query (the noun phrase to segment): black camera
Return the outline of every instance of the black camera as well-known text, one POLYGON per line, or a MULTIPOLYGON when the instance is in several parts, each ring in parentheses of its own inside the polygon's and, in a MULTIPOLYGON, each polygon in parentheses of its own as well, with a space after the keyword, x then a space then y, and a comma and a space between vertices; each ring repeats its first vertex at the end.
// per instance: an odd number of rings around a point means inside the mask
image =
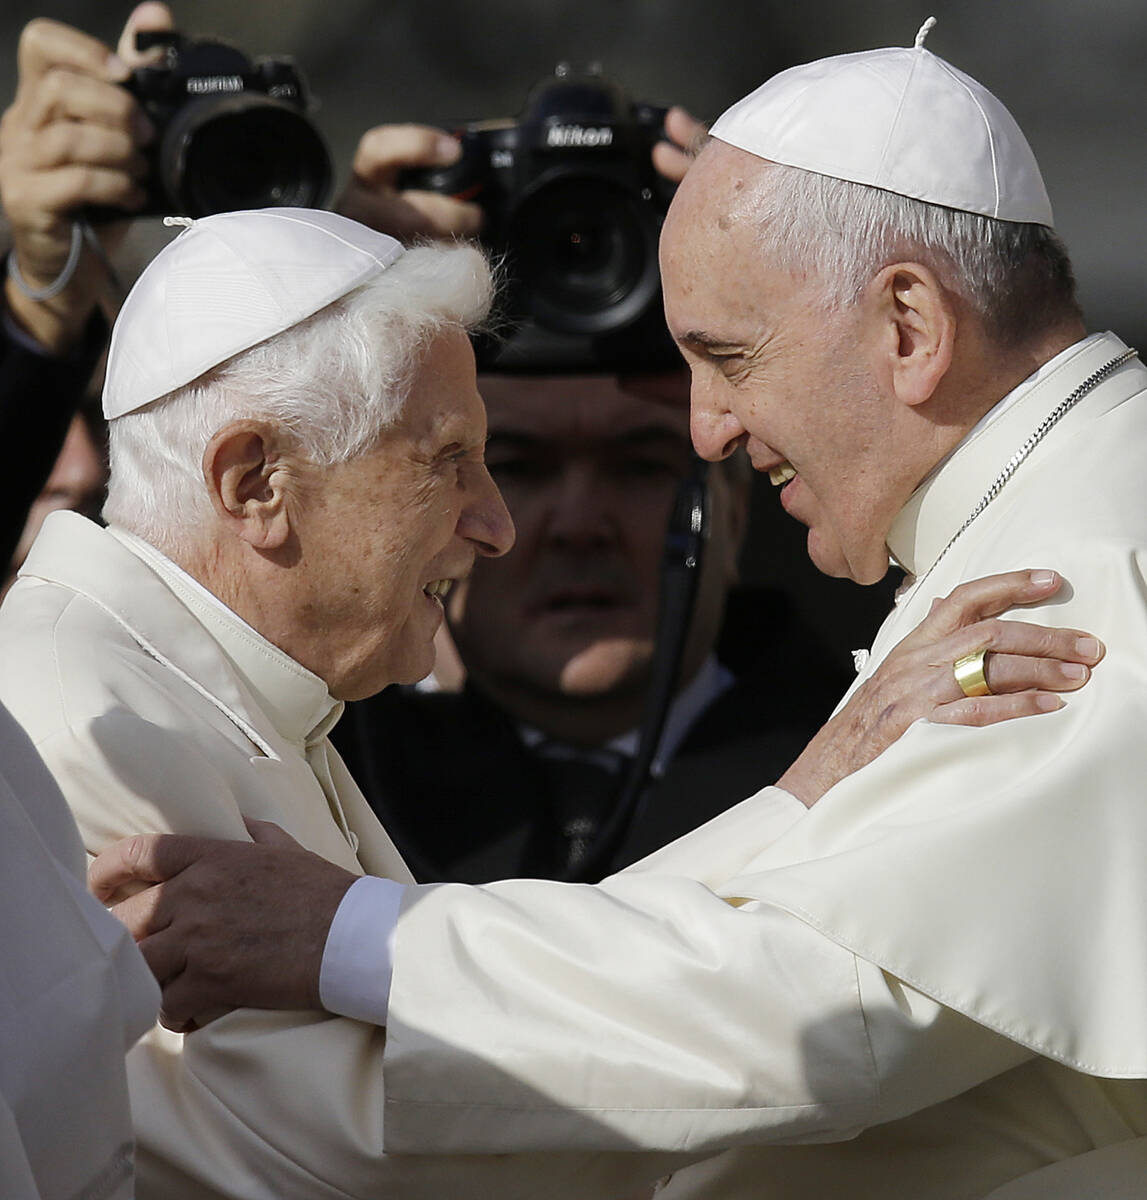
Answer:
POLYGON ((520 117, 471 123, 455 131, 462 144, 461 158, 450 167, 403 172, 401 186, 443 192, 480 204, 485 214, 482 242, 504 261, 508 281, 502 307, 511 333, 478 347, 484 368, 537 371, 655 369, 680 361, 664 326, 657 255, 659 231, 675 186, 654 171, 651 149, 662 137, 666 107, 630 101, 624 91, 593 68, 577 74, 564 65, 532 89, 520 117))
POLYGON ((289 60, 273 58, 250 59, 233 47, 212 40, 190 40, 174 32, 137 33, 137 48, 141 51, 160 45, 166 54, 163 63, 137 68, 124 86, 133 93, 156 128, 156 139, 146 148, 149 159, 148 199, 140 214, 176 214, 198 217, 220 212, 275 206, 321 207, 329 189, 333 170, 324 140, 306 116, 307 100, 303 78, 289 60))

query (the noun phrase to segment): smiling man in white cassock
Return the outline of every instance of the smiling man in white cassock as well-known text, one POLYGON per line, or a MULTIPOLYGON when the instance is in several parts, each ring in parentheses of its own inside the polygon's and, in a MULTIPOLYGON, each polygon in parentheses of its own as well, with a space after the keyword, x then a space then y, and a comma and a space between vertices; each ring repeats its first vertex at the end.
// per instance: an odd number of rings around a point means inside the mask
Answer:
MULTIPOLYGON (((764 792, 586 897, 514 883, 469 897, 436 889, 411 896, 399 921, 389 1012, 390 1146, 414 1151, 473 1147, 494 1132, 449 1096, 480 1096, 489 1065, 508 1044, 523 1085, 506 1145, 560 1145, 563 1108, 609 1107, 616 1136, 650 1146, 744 1146, 674 1176, 665 1196, 933 1198, 1139 1195, 1147 1174, 1147 804, 1147 487, 1147 371, 1113 334, 1086 335, 1038 166, 1016 123, 990 92, 922 47, 824 59, 779 75, 724 114, 675 197, 661 241, 667 320, 691 367, 694 445, 714 461, 745 444, 755 467, 782 485, 781 504, 809 528, 808 551, 821 570, 871 584, 886 572, 890 552, 909 577, 859 676, 862 682, 935 602, 963 580, 1040 559, 1072 582, 1037 619, 1102 630, 1109 652, 1090 687, 1048 718, 977 730, 925 723, 778 831, 783 796, 764 792), (518 990, 504 1025, 476 933, 491 927, 533 964, 533 991, 518 990), (445 990, 435 965, 460 943, 476 947, 445 990), (588 1041, 595 1011, 614 1019, 588 1041), (684 873, 713 890, 689 892, 684 873)), ((951 668, 969 693, 985 689, 981 656, 951 668)))
MULTIPOLYGON (((348 888, 326 941, 321 984, 324 1004, 387 1027, 386 1149, 395 1153, 645 1149, 715 1156, 672 1175, 664 1195, 783 1200, 1139 1195, 1147 1143, 1147 803, 1147 516, 1141 462, 1147 439, 1147 371, 1113 334, 1086 336, 1038 167, 1017 125, 993 95, 918 44, 825 60, 782 73, 724 114, 680 189, 665 225, 662 255, 668 321, 693 370, 693 437, 701 453, 718 460, 744 443, 756 467, 783 485, 781 504, 809 527, 809 552, 824 571, 872 583, 894 555, 909 579, 861 670, 855 701, 898 641, 962 580, 1039 561, 1065 574, 1071 585, 1025 617, 1102 631, 1109 650, 1089 687, 1045 717, 979 729, 919 721, 885 754, 817 797, 818 755, 806 754, 782 780, 679 842, 593 889, 529 881, 397 888, 369 878, 348 888)), ((204 934, 163 904, 211 858, 236 864, 257 851, 151 839, 106 868, 107 892, 125 875, 162 880, 134 928, 170 999, 187 1003, 204 934)), ((982 646, 936 661, 951 688, 983 696, 994 680, 982 646)))

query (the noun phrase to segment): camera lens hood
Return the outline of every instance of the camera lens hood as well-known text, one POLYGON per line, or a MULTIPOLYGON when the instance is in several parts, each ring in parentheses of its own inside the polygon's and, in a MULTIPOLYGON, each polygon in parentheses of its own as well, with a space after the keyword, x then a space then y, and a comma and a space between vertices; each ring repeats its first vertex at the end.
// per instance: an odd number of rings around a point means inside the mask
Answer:
POLYGON ((185 104, 177 111, 163 133, 157 164, 160 184, 176 211, 194 218, 234 210, 281 206, 322 208, 330 189, 332 174, 330 155, 321 136, 296 106, 252 91, 232 95, 204 97, 185 104))

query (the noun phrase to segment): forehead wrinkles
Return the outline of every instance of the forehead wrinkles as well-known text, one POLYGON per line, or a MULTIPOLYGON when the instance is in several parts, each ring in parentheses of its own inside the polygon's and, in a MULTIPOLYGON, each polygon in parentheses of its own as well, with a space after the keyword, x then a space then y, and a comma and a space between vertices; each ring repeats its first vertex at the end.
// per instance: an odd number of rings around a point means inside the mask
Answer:
POLYGON ((759 180, 764 161, 750 162, 749 156, 737 150, 735 159, 731 148, 715 143, 720 149, 694 164, 678 192, 680 203, 667 221, 666 263, 683 269, 679 282, 689 291, 694 273, 700 272, 700 280, 714 282, 710 268, 714 254, 726 260, 721 270, 731 267, 739 272, 746 264, 740 260, 746 252, 751 253, 757 240, 754 234, 762 207, 759 180))

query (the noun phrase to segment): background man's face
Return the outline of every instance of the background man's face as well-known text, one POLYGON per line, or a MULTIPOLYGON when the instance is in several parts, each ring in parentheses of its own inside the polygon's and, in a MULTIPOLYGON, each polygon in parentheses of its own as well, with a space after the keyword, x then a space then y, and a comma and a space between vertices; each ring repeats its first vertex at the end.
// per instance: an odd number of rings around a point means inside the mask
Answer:
POLYGON ((788 513, 809 527, 808 552, 820 571, 866 583, 877 582, 887 571, 886 533, 903 499, 889 483, 901 475, 891 407, 877 384, 869 359, 865 327, 855 306, 830 312, 811 281, 798 279, 765 258, 753 210, 751 189, 764 166, 744 152, 714 142, 707 147, 678 190, 663 232, 661 252, 667 319, 692 369, 692 435, 699 454, 718 460, 732 444, 744 445, 757 471, 788 467, 795 473, 784 484, 780 500, 788 513))
MULTIPOLYGON (((505 700, 527 709, 530 695, 592 697, 629 688, 643 693, 654 639, 665 528, 674 493, 690 462, 685 372, 675 371, 631 381, 610 377, 483 377, 480 382, 489 418, 488 464, 515 522, 517 538, 513 551, 498 562, 479 562, 469 580, 452 593, 447 605, 452 633, 469 674, 505 700)), ((708 557, 711 578, 700 606, 703 647, 691 665, 692 670, 712 643, 736 553, 736 537, 726 531, 717 536, 708 557)), ((719 523, 728 530, 730 503, 721 472, 719 523)))

